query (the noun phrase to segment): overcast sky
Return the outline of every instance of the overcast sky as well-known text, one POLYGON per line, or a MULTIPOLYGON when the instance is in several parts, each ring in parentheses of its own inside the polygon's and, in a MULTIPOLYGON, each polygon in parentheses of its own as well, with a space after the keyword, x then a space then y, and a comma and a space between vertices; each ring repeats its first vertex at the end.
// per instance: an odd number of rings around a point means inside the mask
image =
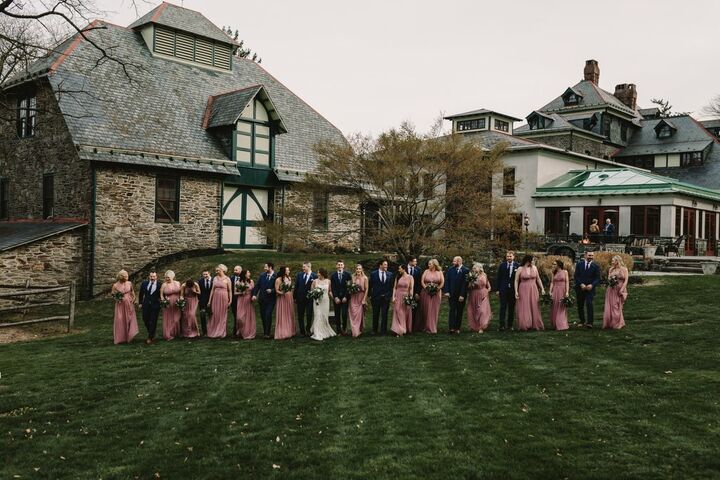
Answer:
MULTIPOLYGON (((720 16, 720 0, 606 0, 600 1, 540 0, 366 0, 354 2, 335 0, 277 0, 269 1, 173 0, 175 4, 199 11, 219 26, 231 25, 250 48, 260 53, 267 70, 347 134, 355 132, 376 133, 408 120, 424 131, 440 116, 484 107, 523 118, 581 79, 585 59, 597 59, 600 66, 600 86, 612 93, 617 83, 636 83, 640 106, 650 106, 650 97, 668 98, 676 111, 692 111, 698 116, 702 107, 720 92, 720 36, 717 27, 720 16)), ((138 17, 128 1, 100 0, 99 5, 106 11, 105 20, 126 26, 138 17)), ((140 15, 161 2, 139 2, 140 15)))

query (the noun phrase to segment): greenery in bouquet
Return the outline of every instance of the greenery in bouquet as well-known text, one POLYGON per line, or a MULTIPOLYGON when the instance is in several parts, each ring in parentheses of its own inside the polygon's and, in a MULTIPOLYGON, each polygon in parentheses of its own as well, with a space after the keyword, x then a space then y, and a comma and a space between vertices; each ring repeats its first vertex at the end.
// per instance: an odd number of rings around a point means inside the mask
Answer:
POLYGON ((111 294, 112 298, 118 303, 123 301, 125 294, 121 292, 117 291, 116 291, 111 294))
POLYGON ((346 284, 347 290, 350 295, 355 294, 361 291, 361 285, 357 284, 352 281, 347 281, 346 284))
POLYGON ((606 284, 609 288, 615 287, 618 284, 618 280, 616 275, 612 275, 607 279, 606 284))
POLYGON ((478 273, 472 270, 470 270, 465 276, 468 285, 471 286, 475 284, 476 284, 478 277, 478 273))
POLYGON ((564 306, 568 308, 574 307, 576 303, 576 299, 572 296, 569 295, 564 297, 561 301, 564 306))
POLYGON ((164 309, 165 308, 169 307, 170 303, 169 300, 165 299, 161 300, 160 301, 160 307, 164 309))
POLYGON ((248 290, 249 286, 247 283, 243 282, 236 282, 235 287, 235 293, 238 294, 243 294, 244 292, 248 290))
POLYGON ((431 282, 426 285, 425 289, 429 295, 433 296, 439 292, 440 288, 438 283, 431 282))
POLYGON ((176 302, 176 306, 181 310, 183 310, 187 304, 187 302, 183 297, 176 302))
POLYGON ((293 284, 290 282, 281 282, 279 287, 281 292, 284 293, 288 293, 292 291, 293 289, 293 284))
POLYGON ((417 308, 418 304, 419 303, 415 300, 413 295, 405 295, 403 298, 403 303, 408 306, 410 306, 412 310, 413 309, 417 308))
POLYGON ((310 290, 307 294, 307 298, 313 300, 318 306, 324 294, 324 290, 323 289, 319 287, 315 287, 310 290))

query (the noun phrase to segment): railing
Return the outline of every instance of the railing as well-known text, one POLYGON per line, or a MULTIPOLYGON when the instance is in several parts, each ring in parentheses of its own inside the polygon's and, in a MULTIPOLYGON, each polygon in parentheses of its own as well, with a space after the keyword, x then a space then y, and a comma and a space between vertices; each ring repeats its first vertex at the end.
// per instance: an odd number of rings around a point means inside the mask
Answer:
POLYGON ((53 287, 30 286, 29 281, 24 285, 0 285, 0 289, 17 289, 6 293, 0 290, 0 299, 6 299, 10 302, 24 302, 20 305, 0 308, 0 319, 5 318, 7 313, 20 312, 22 320, 1 322, 0 328, 57 321, 67 321, 68 333, 74 325, 76 296, 76 283, 72 282, 68 285, 53 287), (29 311, 38 308, 59 306, 68 305, 68 314, 29 319, 25 319, 29 311), (62 298, 67 291, 67 303, 60 302, 56 297, 62 298), (37 297, 38 302, 30 302, 37 297))

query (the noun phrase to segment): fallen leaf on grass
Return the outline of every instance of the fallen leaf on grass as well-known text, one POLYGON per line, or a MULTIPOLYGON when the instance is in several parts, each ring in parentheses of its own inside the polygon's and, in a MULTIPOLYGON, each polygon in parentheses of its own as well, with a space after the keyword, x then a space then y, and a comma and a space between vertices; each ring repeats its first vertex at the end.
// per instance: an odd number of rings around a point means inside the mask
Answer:
POLYGON ((276 464, 273 464, 272 467, 274 469, 279 469, 281 468, 280 465, 276 464))
POLYGON ((672 370, 668 370, 663 373, 667 374, 671 374, 673 373, 672 370))

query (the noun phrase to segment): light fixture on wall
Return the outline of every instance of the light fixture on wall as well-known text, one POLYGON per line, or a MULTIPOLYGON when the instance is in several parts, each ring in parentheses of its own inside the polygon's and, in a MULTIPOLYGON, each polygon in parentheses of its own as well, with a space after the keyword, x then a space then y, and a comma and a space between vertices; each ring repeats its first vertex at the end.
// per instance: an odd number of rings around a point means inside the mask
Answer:
POLYGON ((606 209, 605 208, 604 213, 618 213, 618 210, 614 209, 606 209))
POLYGON ((697 206, 697 201, 693 200, 692 202, 692 206, 695 207, 697 206))

